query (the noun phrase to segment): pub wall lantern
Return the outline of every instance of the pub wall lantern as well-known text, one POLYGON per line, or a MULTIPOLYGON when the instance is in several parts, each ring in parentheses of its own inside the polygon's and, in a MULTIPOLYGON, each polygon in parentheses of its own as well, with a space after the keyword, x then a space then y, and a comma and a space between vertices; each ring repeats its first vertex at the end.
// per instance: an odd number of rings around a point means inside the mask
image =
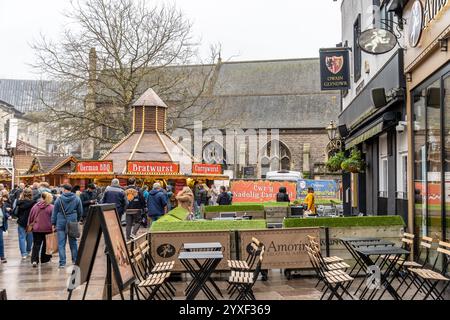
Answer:
POLYGON ((331 120, 329 125, 326 128, 329 140, 331 141, 335 140, 336 137, 337 127, 334 120, 331 120))

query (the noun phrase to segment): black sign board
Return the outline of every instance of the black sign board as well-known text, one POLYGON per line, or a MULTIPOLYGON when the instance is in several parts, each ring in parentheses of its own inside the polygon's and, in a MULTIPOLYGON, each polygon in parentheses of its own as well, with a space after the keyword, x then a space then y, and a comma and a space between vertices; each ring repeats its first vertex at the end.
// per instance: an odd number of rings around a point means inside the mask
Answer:
POLYGON ((251 178, 255 176, 255 167, 244 167, 243 172, 244 170, 244 178, 251 178))
POLYGON ((347 48, 333 48, 329 49, 320 49, 320 64, 321 86, 321 90, 348 90, 350 87, 350 83, 349 52, 347 48))
MULTIPOLYGON (((85 283, 89 283, 102 234, 105 241, 105 247, 107 255, 107 264, 111 266, 117 286, 121 293, 125 289, 135 280, 134 274, 120 221, 115 205, 107 204, 90 206, 87 220, 85 224, 75 265, 74 272, 78 272, 78 278, 74 277, 74 285, 79 286, 85 283)), ((74 288, 68 290, 71 297, 71 292, 74 288)), ((109 266, 106 267, 109 271, 109 266)), ((112 281, 109 281, 110 286, 112 281)))

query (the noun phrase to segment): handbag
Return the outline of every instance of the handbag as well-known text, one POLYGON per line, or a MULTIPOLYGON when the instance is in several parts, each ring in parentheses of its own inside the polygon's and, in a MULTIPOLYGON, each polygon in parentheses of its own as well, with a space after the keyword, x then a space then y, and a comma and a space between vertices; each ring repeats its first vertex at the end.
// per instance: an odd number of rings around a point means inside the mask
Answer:
POLYGON ((51 255, 54 253, 58 252, 58 248, 57 233, 55 232, 51 233, 46 235, 46 253, 47 255, 51 255))
POLYGON ((80 237, 80 233, 78 221, 67 221, 67 216, 62 201, 60 201, 60 206, 61 204, 62 211, 65 217, 67 222, 66 225, 66 229, 65 231, 67 235, 71 238, 78 238, 80 237))

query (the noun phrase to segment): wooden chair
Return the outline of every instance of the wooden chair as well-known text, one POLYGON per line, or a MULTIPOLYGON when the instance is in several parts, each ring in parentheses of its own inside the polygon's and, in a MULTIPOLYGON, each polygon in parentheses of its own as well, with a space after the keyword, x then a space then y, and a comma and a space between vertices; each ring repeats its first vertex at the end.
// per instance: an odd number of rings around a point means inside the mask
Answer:
POLYGON ((258 263, 257 261, 256 267, 254 271, 236 271, 232 270, 230 276, 228 280, 229 284, 237 289, 238 293, 236 300, 256 300, 252 289, 261 271, 265 249, 263 245, 259 252, 258 263))
POLYGON ((322 288, 323 293, 320 300, 323 300, 327 292, 331 290, 331 294, 328 296, 328 300, 332 300, 335 295, 339 300, 343 300, 345 294, 349 296, 352 300, 355 297, 349 293, 346 287, 348 283, 353 281, 354 279, 343 270, 338 270, 328 271, 326 268, 326 264, 319 257, 318 253, 320 253, 316 248, 309 245, 306 245, 305 247, 311 263, 320 281, 324 283, 324 287, 322 288), (341 294, 339 291, 340 289, 342 292, 341 294), (323 291, 324 288, 327 290, 323 291))
MULTIPOLYGON (((329 257, 323 257, 323 260, 327 263, 335 263, 341 262, 345 261, 341 258, 337 256, 331 256, 329 257)), ((311 244, 318 248, 319 248, 319 242, 317 238, 309 235, 307 235, 309 241, 311 246, 311 244)))
POLYGON ((434 263, 431 269, 427 269, 426 267, 420 268, 408 268, 408 271, 413 275, 413 282, 418 283, 418 289, 412 297, 412 301, 419 292, 424 292, 424 301, 430 297, 436 300, 444 300, 443 294, 444 294, 450 283, 450 278, 447 277, 448 268, 450 263, 450 243, 441 241, 439 241, 439 245, 437 249, 437 255, 434 263), (437 272, 437 264, 441 257, 444 262, 444 266, 441 272, 437 272), (442 283, 443 288, 440 292, 437 288, 438 283, 442 283))
POLYGON ((410 272, 408 272, 408 268, 424 268, 429 262, 429 258, 432 245, 433 239, 430 237, 423 236, 419 245, 419 251, 417 256, 417 260, 413 260, 399 261, 396 263, 402 265, 401 271, 403 274, 403 278, 400 282, 396 292, 399 292, 401 287, 409 280, 409 283, 407 287, 401 297, 403 298, 413 284, 418 288, 413 279, 410 272), (423 262, 419 262, 425 252, 425 257, 423 258, 423 262))

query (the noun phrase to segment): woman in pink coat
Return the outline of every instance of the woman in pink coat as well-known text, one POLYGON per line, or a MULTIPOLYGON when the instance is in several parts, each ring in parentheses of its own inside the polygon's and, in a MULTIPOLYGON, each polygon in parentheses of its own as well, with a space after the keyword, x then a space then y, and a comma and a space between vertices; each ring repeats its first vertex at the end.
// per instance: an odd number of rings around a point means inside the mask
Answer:
POLYGON ((53 196, 47 192, 43 192, 41 198, 39 202, 35 204, 31 210, 28 222, 28 225, 32 225, 33 239, 33 244, 31 262, 34 268, 36 267, 40 260, 42 264, 51 261, 51 255, 46 255, 46 235, 51 233, 52 231, 51 217, 53 209, 53 196))

